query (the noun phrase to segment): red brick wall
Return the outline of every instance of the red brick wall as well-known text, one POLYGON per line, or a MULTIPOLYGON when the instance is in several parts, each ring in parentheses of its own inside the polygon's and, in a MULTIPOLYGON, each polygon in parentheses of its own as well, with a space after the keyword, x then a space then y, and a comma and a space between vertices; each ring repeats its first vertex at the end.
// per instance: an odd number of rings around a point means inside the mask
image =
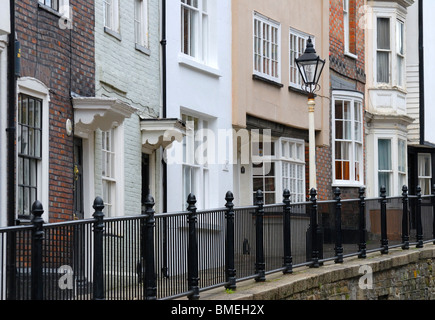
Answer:
POLYGON ((344 32, 344 25, 343 4, 343 0, 330 0, 330 54, 330 64, 331 72, 335 72, 351 80, 356 81, 358 91, 364 92, 365 76, 365 31, 360 26, 359 21, 361 21, 364 13, 360 8, 364 5, 364 0, 349 0, 350 34, 350 46, 349 51, 358 57, 357 59, 352 58, 345 55, 344 32))
MULTIPOLYGON (((350 39, 349 51, 358 57, 356 59, 345 54, 344 27, 343 0, 330 0, 330 50, 329 54, 330 62, 330 72, 331 76, 337 76, 350 83, 354 84, 357 91, 364 93, 366 80, 365 71, 365 30, 361 28, 360 21, 363 21, 364 10, 361 9, 364 5, 364 0, 349 0, 350 39)), ((342 198, 357 198, 358 194, 359 188, 340 188, 342 191, 342 198)), ((365 148, 365 135, 363 132, 364 146, 365 148)), ((364 165, 365 161, 366 153, 364 149, 364 165)), ((332 154, 331 156, 331 166, 332 164, 332 154)))
POLYGON ((45 186, 49 191, 50 221, 69 220, 73 217, 73 136, 67 136, 65 126, 67 118, 73 122, 74 118, 70 95, 71 91, 84 96, 95 96, 94 35, 94 2, 83 0, 70 0, 70 7, 72 7, 72 28, 60 28, 58 16, 38 6, 38 1, 32 0, 17 0, 16 5, 16 21, 17 35, 21 45, 21 76, 33 77, 43 82, 50 89, 49 122, 49 186, 45 186))

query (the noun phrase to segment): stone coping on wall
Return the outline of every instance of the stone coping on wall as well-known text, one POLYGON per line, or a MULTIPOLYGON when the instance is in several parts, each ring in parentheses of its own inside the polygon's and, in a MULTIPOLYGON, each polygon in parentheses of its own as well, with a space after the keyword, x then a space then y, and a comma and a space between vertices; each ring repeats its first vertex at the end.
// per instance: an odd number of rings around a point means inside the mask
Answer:
POLYGON ((426 244, 424 248, 419 249, 411 247, 408 251, 400 248, 390 249, 388 254, 382 254, 379 252, 368 254, 366 259, 360 259, 356 257, 345 259, 344 263, 336 264, 334 261, 326 262, 319 268, 314 268, 304 267, 294 268, 293 274, 288 274, 276 273, 267 275, 266 282, 258 283, 253 280, 248 280, 237 283, 237 290, 233 291, 227 291, 223 287, 201 292, 200 296, 200 300, 278 300, 287 299, 307 291, 321 287, 322 285, 334 283, 342 281, 354 281, 364 275, 360 272, 362 266, 370 266, 376 278, 376 273, 406 266, 424 261, 433 260, 435 257, 435 246, 431 244, 426 244))

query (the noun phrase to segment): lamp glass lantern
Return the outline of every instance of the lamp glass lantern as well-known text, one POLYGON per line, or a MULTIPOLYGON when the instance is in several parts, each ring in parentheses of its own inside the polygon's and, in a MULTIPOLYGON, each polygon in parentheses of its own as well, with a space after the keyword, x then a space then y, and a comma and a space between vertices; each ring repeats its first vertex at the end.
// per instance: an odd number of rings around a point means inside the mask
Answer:
POLYGON ((307 45, 304 54, 295 60, 297 66, 300 74, 304 83, 305 90, 309 93, 314 93, 318 88, 318 83, 322 72, 325 65, 325 60, 323 60, 317 55, 313 44, 310 36, 307 41, 307 45))

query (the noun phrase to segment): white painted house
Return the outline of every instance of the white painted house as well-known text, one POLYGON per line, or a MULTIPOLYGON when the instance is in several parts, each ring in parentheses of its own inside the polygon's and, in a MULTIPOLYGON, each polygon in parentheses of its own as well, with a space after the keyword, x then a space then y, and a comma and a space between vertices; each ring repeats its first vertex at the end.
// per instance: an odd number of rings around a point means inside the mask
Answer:
POLYGON ((410 126, 414 120, 407 114, 407 100, 406 61, 408 53, 406 43, 406 30, 410 24, 408 20, 408 8, 415 2, 412 0, 398 0, 394 1, 367 1, 368 8, 366 20, 366 72, 367 76, 366 91, 367 104, 366 111, 367 128, 366 133, 367 173, 367 195, 371 197, 379 196, 381 186, 386 186, 387 195, 396 196, 402 194, 402 186, 408 184, 407 161, 407 153, 408 133, 410 126))
POLYGON ((181 143, 174 143, 172 148, 167 150, 167 211, 172 212, 186 209, 187 196, 191 193, 196 195, 198 209, 221 207, 225 204, 225 193, 232 189, 232 151, 231 64, 231 0, 199 0, 195 1, 183 0, 172 0, 167 3, 166 16, 166 33, 167 103, 166 118, 182 119, 186 124, 186 136, 181 143))
MULTIPOLYGON (((7 196, 6 192, 7 178, 7 171, 6 167, 7 155, 6 157, 7 149, 7 138, 6 134, 7 122, 7 107, 8 103, 7 90, 8 58, 7 60, 8 50, 8 36, 10 33, 10 19, 9 0, 0 0, 0 79, 0 113, 2 116, 0 119, 0 208, 1 212, 6 212, 7 196)), ((0 226, 4 226, 7 222, 6 220, 7 214, 1 215, 0 226)))
POLYGON ((92 203, 95 196, 101 196, 105 204, 105 216, 137 215, 141 213, 144 193, 153 193, 158 195, 159 181, 158 159, 159 145, 149 145, 146 129, 150 126, 142 124, 144 119, 157 119, 161 112, 160 51, 160 0, 139 0, 131 1, 109 0, 96 0, 95 5, 95 85, 96 97, 74 97, 76 149, 77 154, 83 158, 76 166, 83 181, 82 201, 83 205, 82 211, 87 215, 93 214, 92 203))

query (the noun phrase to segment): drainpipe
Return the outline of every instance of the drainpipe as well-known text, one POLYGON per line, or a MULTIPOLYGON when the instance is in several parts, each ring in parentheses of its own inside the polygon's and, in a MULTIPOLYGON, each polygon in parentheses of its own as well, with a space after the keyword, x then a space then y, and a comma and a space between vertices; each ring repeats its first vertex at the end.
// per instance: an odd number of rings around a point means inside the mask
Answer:
POLYGON ((17 91, 16 87, 17 83, 16 65, 17 61, 16 56, 16 43, 15 18, 15 0, 10 0, 10 15, 11 31, 9 36, 8 51, 8 97, 7 120, 7 201, 7 222, 9 227, 15 225, 15 211, 16 213, 15 202, 16 198, 15 191, 15 152, 16 130, 16 125, 15 121, 16 117, 16 97, 17 91))
POLYGON ((425 144, 425 103, 424 80, 424 51, 423 18, 423 0, 419 0, 418 5, 418 39, 419 61, 419 103, 420 115, 419 119, 420 123, 420 144, 423 145, 425 144))
MULTIPOLYGON (((10 0, 10 32, 8 46, 8 78, 7 89, 8 93, 7 124, 6 132, 7 140, 7 226, 15 226, 16 201, 15 178, 16 159, 15 154, 16 128, 15 120, 16 116, 16 105, 17 83, 16 64, 17 60, 16 51, 15 10, 15 0, 10 0)), ((8 300, 16 300, 16 243, 15 234, 13 231, 7 239, 7 275, 8 283, 6 296, 8 300)))
MULTIPOLYGON (((166 36, 166 0, 162 0, 162 12, 161 16, 162 20, 162 38, 161 42, 162 50, 162 117, 164 120, 167 116, 167 84, 166 82, 167 78, 166 69, 167 65, 166 56, 167 43, 166 36)), ((162 158, 162 200, 163 204, 162 208, 164 213, 167 213, 167 196, 168 192, 167 187, 167 164, 162 158)), ((167 234, 166 217, 163 220, 163 263, 162 272, 165 277, 168 277, 167 245, 167 234)))

